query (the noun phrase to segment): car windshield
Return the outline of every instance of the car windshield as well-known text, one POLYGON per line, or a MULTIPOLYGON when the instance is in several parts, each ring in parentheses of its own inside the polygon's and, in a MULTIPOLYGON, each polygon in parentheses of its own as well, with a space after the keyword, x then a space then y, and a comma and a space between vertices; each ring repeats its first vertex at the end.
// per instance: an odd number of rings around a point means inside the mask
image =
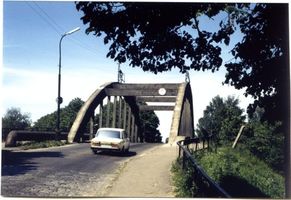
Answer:
POLYGON ((96 137, 101 138, 120 138, 120 133, 119 131, 107 130, 100 130, 102 131, 98 131, 96 135, 96 137))

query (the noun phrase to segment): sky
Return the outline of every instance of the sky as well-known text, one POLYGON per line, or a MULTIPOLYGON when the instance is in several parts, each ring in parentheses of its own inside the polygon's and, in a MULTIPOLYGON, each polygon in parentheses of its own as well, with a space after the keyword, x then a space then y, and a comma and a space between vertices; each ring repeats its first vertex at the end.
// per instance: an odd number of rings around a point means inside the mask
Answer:
MULTIPOLYGON (((117 63, 105 56, 109 47, 104 45, 102 39, 85 33, 86 27, 81 21, 82 13, 77 11, 73 2, 58 2, 4 1, 3 6, 3 61, 1 69, 2 78, 1 87, 1 116, 3 117, 8 109, 12 107, 20 108, 22 113, 29 113, 33 122, 45 115, 56 111, 57 107, 56 99, 57 95, 59 53, 58 48, 60 38, 64 33, 80 26, 79 31, 65 37, 62 42, 62 76, 61 95, 64 100, 60 107, 66 106, 74 98, 78 97, 85 101, 101 85, 107 82, 117 81, 117 63)), ((241 108, 246 109, 253 99, 244 97, 244 90, 237 90, 233 87, 221 84, 225 79, 225 71, 223 67, 220 71, 213 73, 209 71, 204 72, 190 71, 190 78, 193 98, 194 116, 194 125, 198 124, 198 119, 203 116, 203 111, 210 102, 212 98, 218 95, 224 98, 231 95, 239 99, 241 108)), ((125 83, 183 83, 186 77, 176 69, 156 75, 138 68, 134 68, 122 63, 121 70, 125 73, 125 83)), ((172 115, 171 111, 158 111, 157 114, 160 120, 160 125, 159 129, 164 139, 169 136, 172 115)), ((229 54, 232 43, 229 47, 223 47, 222 55, 225 63, 233 58, 229 54)), ((217 25, 212 21, 203 24, 204 28, 212 29, 217 25)), ((233 37, 242 38, 239 33, 233 37)))

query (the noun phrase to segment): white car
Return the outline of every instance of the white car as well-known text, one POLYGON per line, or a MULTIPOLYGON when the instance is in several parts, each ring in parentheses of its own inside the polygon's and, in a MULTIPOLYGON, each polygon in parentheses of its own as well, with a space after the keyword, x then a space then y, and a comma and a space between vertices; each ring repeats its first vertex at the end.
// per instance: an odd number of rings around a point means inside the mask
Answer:
POLYGON ((98 151, 107 150, 113 151, 128 152, 129 150, 130 145, 130 141, 124 129, 112 128, 99 128, 95 136, 91 141, 91 147, 92 150, 95 155, 98 151))

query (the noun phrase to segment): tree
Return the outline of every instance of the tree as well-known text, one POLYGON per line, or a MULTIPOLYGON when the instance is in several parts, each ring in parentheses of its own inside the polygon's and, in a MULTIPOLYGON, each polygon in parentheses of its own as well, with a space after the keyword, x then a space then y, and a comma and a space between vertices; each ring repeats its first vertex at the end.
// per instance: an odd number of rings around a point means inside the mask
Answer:
MULTIPOLYGON (((174 67, 179 67, 182 73, 191 68, 216 69, 221 65, 222 61, 220 57, 221 48, 214 44, 214 40, 211 40, 211 33, 199 28, 198 15, 204 14, 210 17, 212 17, 219 13, 226 5, 220 4, 160 3, 145 2, 141 3, 126 2, 122 3, 102 2, 78 2, 76 5, 77 9, 84 12, 82 19, 84 24, 90 24, 85 33, 92 33, 97 36, 104 36, 104 44, 110 43, 110 47, 107 56, 121 63, 128 61, 132 67, 140 67, 147 71, 151 71, 155 73, 169 70, 174 67), (188 31, 183 27, 188 27, 195 30, 194 36, 188 31), (192 62, 189 66, 185 61, 185 57, 192 62)), ((217 42, 223 39, 220 35, 216 37, 217 42)))
POLYGON ((243 16, 233 16, 237 24, 244 35, 242 42, 236 44, 232 51, 235 61, 225 65, 227 70, 226 79, 225 83, 229 83, 239 89, 246 88, 246 94, 252 96, 255 100, 254 104, 249 107, 249 114, 253 113, 258 106, 264 108, 265 112, 263 118, 269 120, 269 122, 282 121, 287 122, 288 114, 285 109, 289 107, 288 98, 290 93, 288 61, 289 57, 288 50, 288 6, 285 4, 256 4, 251 12, 243 16))
MULTIPOLYGON (((102 125, 105 126, 106 126, 107 112, 108 106, 107 108, 108 104, 108 101, 103 107, 102 125)), ((111 126, 113 121, 113 114, 112 116, 114 104, 111 102, 109 102, 110 109, 109 114, 109 126, 111 126)), ((120 116, 119 109, 116 109, 116 122, 115 127, 117 124, 117 119, 119 119, 119 114, 120 116)), ((95 119, 96 123, 99 124, 99 114, 96 114, 95 119)), ((118 105, 120 105, 120 100, 117 100, 116 103, 118 105)), ((126 116, 128 116, 128 112, 129 112, 128 110, 126 116)), ((123 123, 123 118, 121 120, 123 123)), ((122 114, 121 112, 121 116, 122 118, 122 114)))
POLYGON ((159 130, 157 129, 159 125, 159 120, 155 113, 152 111, 140 111, 141 130, 143 131, 144 135, 145 142, 158 143, 160 143, 162 140, 161 134, 159 130))
POLYGON ((222 66, 221 49, 221 43, 228 45, 231 39, 231 35, 238 29, 243 33, 243 39, 235 45, 231 52, 236 60, 225 65, 227 71, 225 83, 230 84, 238 89, 246 88, 246 94, 255 97, 255 102, 249 106, 248 113, 254 113, 256 106, 265 107, 265 117, 270 121, 283 121, 284 131, 288 131, 288 111, 290 88, 289 83, 288 24, 288 4, 246 4, 188 3, 118 2, 76 2, 76 8, 84 13, 83 22, 89 26, 86 30, 87 34, 92 33, 98 37, 104 37, 104 44, 110 44, 107 56, 121 63, 128 61, 131 67, 140 67, 144 70, 156 73, 170 70, 177 67, 183 73, 190 69, 199 70, 209 70, 216 71, 222 66), (202 29, 201 22, 201 17, 212 19, 218 16, 224 16, 219 19, 219 30, 212 31, 202 29))
POLYGON ((238 105, 239 101, 233 97, 228 97, 224 100, 219 96, 215 96, 209 104, 204 111, 203 117, 199 119, 197 126, 197 131, 200 136, 207 136, 213 134, 219 144, 227 144, 233 142, 241 126, 244 122, 245 118, 243 115, 243 110, 238 105))
MULTIPOLYGON (((61 130, 67 132, 69 131, 77 115, 77 114, 84 103, 80 98, 73 98, 67 106, 61 109, 60 119, 61 117, 60 126, 61 130)), ((33 127, 33 129, 37 130, 46 131, 54 131, 56 126, 56 111, 54 112, 46 115, 42 117, 36 121, 33 127)))
POLYGON ((204 111, 203 117, 198 120, 197 128, 197 132, 199 136, 208 136, 212 134, 217 134, 220 132, 220 128, 221 128, 224 115, 224 111, 225 105, 224 107, 223 99, 219 96, 215 96, 210 103, 206 108, 204 111))
POLYGON ((13 108, 8 109, 6 113, 2 119, 2 139, 4 139, 5 140, 8 133, 12 130, 24 130, 30 127, 31 126, 31 122, 30 115, 27 113, 21 113, 21 109, 12 107, 13 108))
MULTIPOLYGON (((290 154, 290 88, 289 49, 288 4, 273 3, 241 4, 187 3, 165 3, 103 2, 76 2, 76 8, 84 13, 82 19, 84 24, 90 25, 86 30, 86 34, 93 33, 98 37, 103 36, 105 44, 110 44, 107 56, 121 63, 128 61, 132 67, 140 67, 144 70, 156 73, 170 70, 176 67, 183 73, 190 69, 218 71, 222 64, 220 43, 228 45, 232 35, 238 28, 243 34, 242 41, 236 43, 231 52, 235 60, 225 65, 227 71, 225 83, 232 85, 237 89, 246 88, 246 95, 251 95, 255 100, 248 108, 248 113, 252 114, 258 106, 265 109, 264 118, 270 123, 282 122, 281 129, 285 136, 286 170, 286 180, 291 180, 290 167, 291 163, 290 154), (219 23, 219 30, 212 32, 201 28, 200 17, 205 16, 211 19, 221 14, 224 14, 219 23)), ((286 196, 291 197, 290 183, 286 181, 286 196)))
POLYGON ((239 107, 239 100, 232 97, 228 96, 224 102, 225 106, 225 116, 222 122, 222 126, 220 132, 220 139, 223 141, 228 141, 232 143, 235 139, 240 129, 240 128, 244 123, 246 118, 243 114, 244 110, 239 107))
POLYGON ((245 144, 244 148, 248 148, 254 155, 265 162, 274 169, 282 173, 284 169, 284 152, 282 147, 284 144, 284 136, 280 129, 281 122, 277 122, 273 124, 267 122, 263 120, 262 116, 265 109, 257 108, 254 114, 249 118, 249 122, 241 138, 241 143, 245 144))

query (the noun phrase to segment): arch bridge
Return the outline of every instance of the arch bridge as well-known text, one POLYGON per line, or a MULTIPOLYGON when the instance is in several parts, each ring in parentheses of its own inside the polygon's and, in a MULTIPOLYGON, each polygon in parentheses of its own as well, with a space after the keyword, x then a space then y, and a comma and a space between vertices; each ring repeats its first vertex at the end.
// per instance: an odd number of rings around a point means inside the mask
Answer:
POLYGON ((145 84, 121 83, 115 82, 111 82, 103 85, 95 90, 79 111, 68 135, 68 142, 71 143, 83 136, 87 124, 90 123, 90 135, 92 138, 94 125, 93 121, 96 109, 99 107, 99 128, 102 127, 123 128, 128 132, 131 142, 140 142, 143 134, 140 128, 139 112, 143 110, 162 111, 173 111, 172 121, 169 138, 169 143, 172 144, 177 141, 186 137, 186 136, 193 137, 194 133, 193 106, 192 94, 191 90, 190 83, 186 82, 182 83, 167 83, 145 84), (104 108, 103 103, 106 98, 107 102, 106 110, 104 108), (106 119, 103 121, 104 112, 106 112, 106 119), (113 97, 113 104, 111 103, 111 97, 113 97))

